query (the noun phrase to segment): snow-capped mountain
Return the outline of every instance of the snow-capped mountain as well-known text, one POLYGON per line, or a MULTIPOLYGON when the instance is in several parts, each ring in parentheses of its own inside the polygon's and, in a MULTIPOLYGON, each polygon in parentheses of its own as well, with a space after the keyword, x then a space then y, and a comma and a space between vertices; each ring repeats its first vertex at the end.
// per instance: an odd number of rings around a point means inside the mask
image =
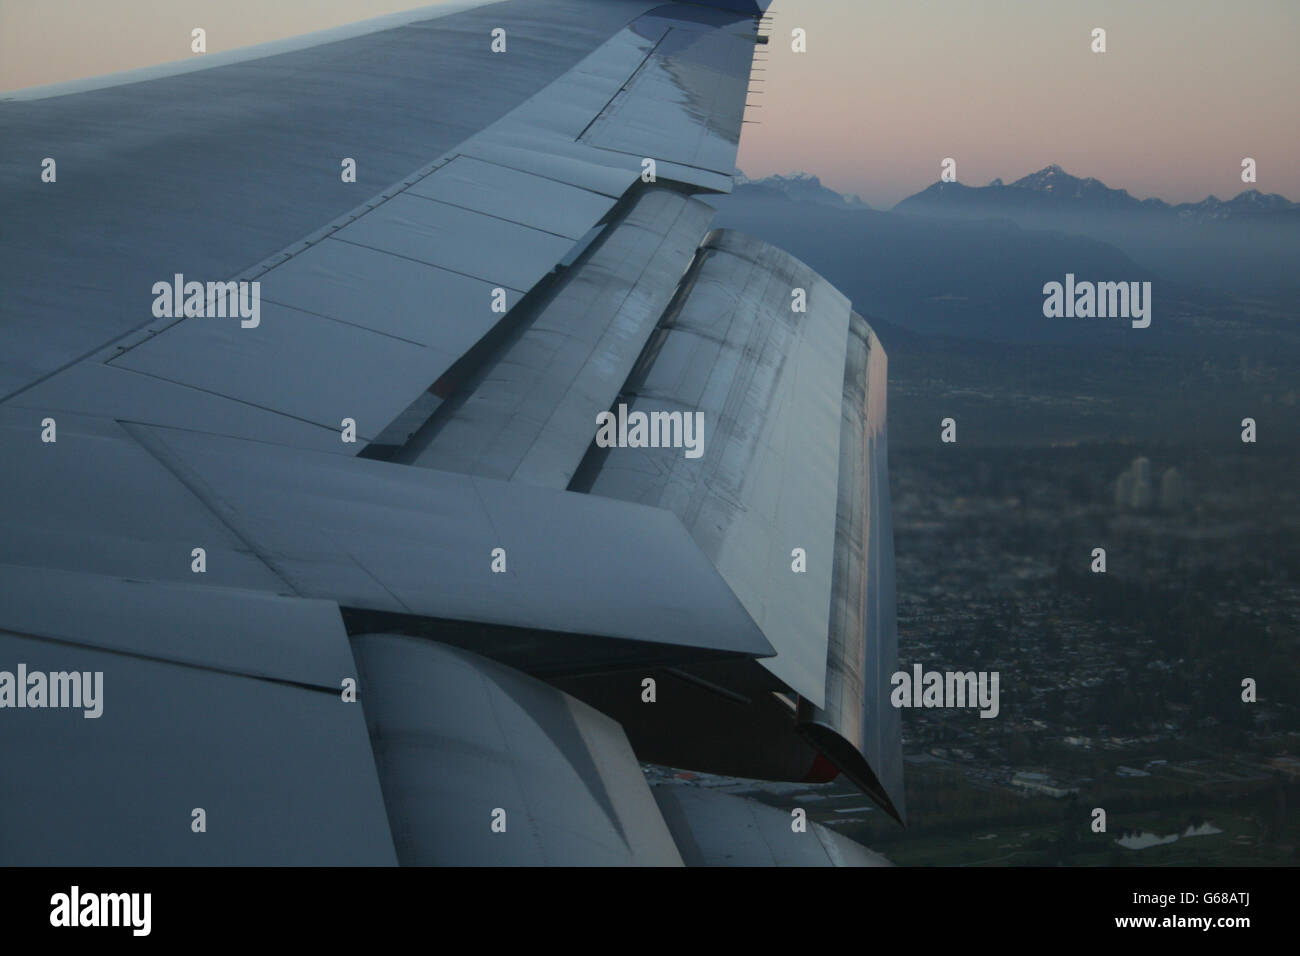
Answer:
POLYGON ((1253 188, 1225 201, 1211 195, 1201 202, 1172 205, 1158 199, 1138 199, 1123 189, 1112 189, 1094 177, 1082 178, 1071 175, 1054 163, 1007 185, 999 178, 982 187, 970 187, 959 182, 949 183, 937 182, 894 206, 897 212, 941 215, 1020 218, 1032 217, 1039 226, 1044 216, 1090 216, 1119 213, 1195 226, 1242 221, 1300 225, 1300 205, 1276 194, 1264 194, 1253 188))
POLYGON ((868 210, 869 206, 854 194, 841 194, 825 186, 817 176, 800 171, 793 172, 787 175, 776 175, 754 180, 747 177, 738 169, 735 178, 736 189, 758 195, 765 191, 777 193, 797 202, 809 202, 839 208, 854 210, 868 210))

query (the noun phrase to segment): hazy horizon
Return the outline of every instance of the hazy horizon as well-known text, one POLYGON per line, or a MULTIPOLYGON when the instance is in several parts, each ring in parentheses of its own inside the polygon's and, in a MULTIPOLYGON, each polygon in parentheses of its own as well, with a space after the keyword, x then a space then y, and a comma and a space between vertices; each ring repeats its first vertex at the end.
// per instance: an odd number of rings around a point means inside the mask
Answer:
MULTIPOLYGON (((1300 5, 1283 0, 1257 0, 1245 5, 1154 0, 1139 6, 1111 0, 1030 5, 1021 0, 989 0, 979 5, 933 0, 895 6, 839 0, 776 0, 771 10, 772 36, 757 78, 737 163, 752 178, 804 169, 838 192, 856 194, 875 208, 886 209, 939 179, 941 160, 954 157, 958 182, 981 186, 998 177, 1008 183, 1055 162, 1074 175, 1172 203, 1199 201, 1212 194, 1225 199, 1251 188, 1300 200, 1300 63, 1291 46, 1300 29, 1300 5), (1092 28, 1107 30, 1107 53, 1090 51, 1092 28), (1257 161, 1258 182, 1240 181, 1242 158, 1257 161), (807 31, 807 53, 791 51, 791 30, 807 31)), ((239 0, 177 0, 160 8, 149 0, 122 0, 110 7, 92 0, 66 0, 56 5, 0 0, 0 91, 13 90, 188 59, 191 28, 204 26, 209 55, 429 5, 398 0, 323 0, 304 6, 239 0)))
MULTIPOLYGON (((835 192, 841 193, 828 185, 823 177, 814 170, 792 169, 770 173, 763 176, 752 175, 748 170, 738 167, 738 171, 751 183, 763 182, 771 177, 779 176, 787 179, 799 176, 816 177, 823 187, 830 188, 835 192)), ((1190 202, 1195 203, 1212 197, 1225 202, 1244 192, 1257 191, 1266 195, 1272 191, 1259 189, 1257 183, 1242 183, 1240 188, 1231 193, 1207 194, 1190 202)), ((1010 186, 1019 180, 1042 171, 1046 166, 1012 175, 1004 175, 999 177, 1004 185, 1010 186)), ((1090 179, 1089 173, 1068 169, 1057 163, 1048 165, 1058 165, 1066 174, 1081 180, 1090 179)), ((932 182, 925 184, 902 199, 907 199, 940 181, 937 176, 932 182)), ((987 182, 964 182, 961 184, 974 189, 993 184, 991 180, 987 182)), ((878 211, 889 211, 898 203, 890 203, 885 205, 869 205, 878 211)), ((1125 185, 1101 181, 1104 186, 1113 189, 1126 189, 1125 185)), ((1130 195, 1139 200, 1163 198, 1136 194, 1129 190, 1130 195)), ((849 191, 840 194, 848 198, 858 195, 849 191)), ((1293 202, 1300 202, 1282 194, 1278 194, 1293 202)), ((864 203, 866 198, 858 196, 864 203)), ((1180 203, 1170 202, 1170 206, 1180 203)))

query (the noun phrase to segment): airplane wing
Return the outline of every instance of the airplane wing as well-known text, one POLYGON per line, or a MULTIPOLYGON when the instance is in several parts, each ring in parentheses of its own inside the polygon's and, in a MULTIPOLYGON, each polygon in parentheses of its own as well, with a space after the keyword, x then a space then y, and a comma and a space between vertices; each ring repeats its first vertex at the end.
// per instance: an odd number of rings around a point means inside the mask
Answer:
POLYGON ((0 779, 0 862, 11 864, 857 864, 883 861, 823 826, 799 830, 751 800, 647 786, 641 762, 764 780, 825 781, 839 773, 903 819, 898 712, 887 704, 896 646, 885 418, 886 355, 847 299, 805 265, 757 239, 711 227, 708 193, 729 192, 766 2, 659 3, 640 0, 511 0, 427 11, 395 26, 191 70, 156 70, 0 100, 0 247, 0 496, 0 745, 13 771, 0 779))

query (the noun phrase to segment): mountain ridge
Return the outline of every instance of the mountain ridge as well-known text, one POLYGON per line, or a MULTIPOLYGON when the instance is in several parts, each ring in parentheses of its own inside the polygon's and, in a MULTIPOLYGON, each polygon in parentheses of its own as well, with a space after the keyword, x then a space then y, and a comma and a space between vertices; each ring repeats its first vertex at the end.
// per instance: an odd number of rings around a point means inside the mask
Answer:
POLYGON ((735 178, 735 186, 750 191, 763 191, 777 193, 796 202, 810 202, 835 208, 854 210, 871 210, 870 206, 855 194, 842 194, 824 185, 818 176, 801 171, 795 171, 788 174, 776 174, 758 179, 751 179, 738 169, 735 178))
POLYGON ((1072 207, 1079 212, 1128 212, 1171 219, 1185 225, 1203 225, 1219 223, 1235 218, 1261 219, 1300 224, 1300 205, 1279 194, 1262 192, 1256 188, 1246 189, 1226 201, 1212 194, 1199 201, 1172 204, 1155 197, 1140 199, 1121 188, 1113 188, 1093 177, 1076 177, 1057 164, 1052 164, 1007 184, 997 177, 985 186, 971 186, 958 182, 937 182, 897 203, 892 209, 900 213, 946 211, 1000 213, 1063 211, 1062 207, 1072 207))

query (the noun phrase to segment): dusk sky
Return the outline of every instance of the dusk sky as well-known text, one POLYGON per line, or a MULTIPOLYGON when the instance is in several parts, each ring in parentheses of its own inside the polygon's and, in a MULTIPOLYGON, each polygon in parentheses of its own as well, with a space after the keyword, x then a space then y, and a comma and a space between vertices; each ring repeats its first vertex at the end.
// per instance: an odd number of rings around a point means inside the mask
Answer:
MULTIPOLYGON (((747 118, 738 164, 750 177, 801 170, 818 174, 827 185, 883 208, 937 180, 943 158, 956 158, 958 180, 976 186, 999 176, 1008 182, 1051 163, 1135 193, 1178 202, 1241 192, 1240 161, 1248 156, 1258 161, 1258 189, 1300 200, 1300 56, 1300 4, 1292 0, 1245 0, 1235 3, 1200 0, 1055 0, 1049 4, 1022 0, 871 2, 860 0, 776 0, 767 72, 747 118), (807 30, 808 52, 792 53, 789 33, 797 26, 807 30), (1093 27, 1106 29, 1107 53, 1090 50, 1093 27)), ((56 82, 191 57, 188 32, 196 25, 206 28, 210 54, 411 8, 404 0, 220 0, 49 0, 0 0, 0 91, 56 82)))

